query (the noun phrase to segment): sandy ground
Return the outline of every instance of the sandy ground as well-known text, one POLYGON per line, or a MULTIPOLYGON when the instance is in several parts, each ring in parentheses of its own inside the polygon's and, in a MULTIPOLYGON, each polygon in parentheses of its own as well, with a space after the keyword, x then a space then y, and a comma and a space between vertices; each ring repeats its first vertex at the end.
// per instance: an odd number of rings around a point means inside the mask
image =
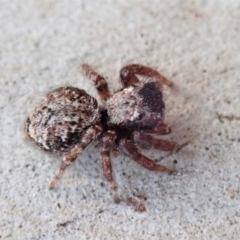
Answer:
POLYGON ((240 158, 240 109, 239 105, 240 83, 240 2, 235 0, 189 1, 142 1, 56 1, 52 0, 18 1, 10 1, 0 0, 0 7, 0 94, 0 158, 0 239, 7 239, 179 239, 240 239, 240 191, 239 186, 240 158), (89 147, 84 153, 66 172, 57 190, 49 190, 49 184, 61 161, 60 157, 50 155, 43 152, 24 141, 22 129, 26 118, 36 103, 48 91, 58 86, 71 85, 84 89, 95 96, 96 92, 93 87, 79 72, 78 66, 83 62, 90 63, 107 78, 111 89, 120 89, 119 70, 125 63, 136 62, 155 67, 175 83, 173 90, 165 88, 166 110, 166 122, 172 126, 174 132, 166 138, 175 140, 183 147, 177 153, 171 154, 150 150, 145 153, 170 168, 175 168, 179 174, 172 176, 148 171, 124 156, 119 156, 113 160, 113 166, 120 193, 127 196, 134 196, 144 203, 147 210, 143 213, 138 213, 125 203, 115 204, 112 199, 111 192, 102 172, 100 154, 95 148, 89 147))

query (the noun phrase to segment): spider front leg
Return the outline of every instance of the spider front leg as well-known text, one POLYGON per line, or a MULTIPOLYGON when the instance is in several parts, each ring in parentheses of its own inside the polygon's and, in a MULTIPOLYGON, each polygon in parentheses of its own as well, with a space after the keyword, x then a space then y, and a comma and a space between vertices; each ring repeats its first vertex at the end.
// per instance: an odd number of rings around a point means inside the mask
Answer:
POLYGON ((101 154, 102 156, 102 165, 104 173, 104 175, 109 183, 113 191, 114 202, 119 203, 120 201, 120 199, 118 194, 117 187, 116 183, 113 177, 112 162, 111 164, 110 152, 111 148, 116 137, 116 133, 114 131, 108 130, 106 134, 103 138, 103 146, 101 154))
POLYGON ((50 188, 54 188, 57 186, 58 182, 62 176, 67 167, 72 164, 83 151, 86 147, 102 133, 102 126, 97 124, 88 129, 81 139, 80 142, 81 143, 76 144, 64 157, 59 169, 56 173, 56 174, 50 185, 50 188))
POLYGON ((82 64, 81 67, 82 72, 93 82, 96 88, 101 99, 104 100, 108 99, 111 95, 109 90, 108 85, 106 81, 101 75, 96 72, 87 64, 82 64))
POLYGON ((175 142, 171 141, 164 140, 158 139, 150 135, 143 132, 135 132, 134 135, 134 141, 138 143, 141 146, 145 148, 154 147, 152 148, 158 149, 164 151, 168 151, 172 152, 173 151, 177 148, 177 144, 175 142))
MULTIPOLYGON (((162 83, 166 84, 167 86, 172 87, 173 85, 173 83, 164 76, 157 71, 151 68, 137 64, 130 64, 121 69, 120 73, 120 77, 123 85, 123 87, 127 87, 135 83, 139 82, 139 80, 136 75, 140 75, 152 78, 156 78, 158 80, 162 83)), ((159 88, 161 88, 161 84, 160 83, 159 88)))
POLYGON ((121 140, 120 143, 121 150, 128 156, 141 165, 149 170, 154 171, 165 172, 169 174, 175 173, 174 172, 174 170, 171 170, 159 164, 157 164, 152 160, 148 158, 140 153, 138 148, 136 147, 134 143, 128 140, 121 140))
POLYGON ((161 124, 157 126, 154 129, 148 130, 143 131, 148 134, 152 134, 163 135, 167 135, 171 133, 172 131, 170 126, 169 128, 169 126, 165 124, 161 124))

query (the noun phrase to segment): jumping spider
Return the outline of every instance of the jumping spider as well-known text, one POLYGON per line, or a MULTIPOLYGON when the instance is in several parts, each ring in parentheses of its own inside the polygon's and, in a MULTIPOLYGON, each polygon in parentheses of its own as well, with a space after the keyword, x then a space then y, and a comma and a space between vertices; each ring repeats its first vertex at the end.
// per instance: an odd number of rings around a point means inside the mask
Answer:
POLYGON ((122 68, 120 72, 120 77, 122 85, 122 89, 112 93, 109 90, 106 80, 86 64, 81 65, 82 72, 94 83, 100 97, 104 103, 104 107, 100 108, 96 100, 91 96, 81 89, 69 86, 58 88, 48 93, 44 99, 37 104, 30 116, 26 119, 25 129, 27 136, 34 142, 43 149, 52 152, 66 153, 60 167, 51 183, 50 188, 56 187, 59 180, 68 166, 72 164, 89 144, 95 140, 99 141, 102 147, 101 151, 102 165, 105 177, 110 184, 113 191, 114 201, 120 202, 116 183, 113 177, 112 167, 110 155, 114 148, 118 150, 149 170, 163 172, 170 174, 174 172, 143 155, 137 146, 152 146, 157 149, 165 151, 172 151, 177 147, 174 142, 158 139, 151 135, 165 135, 170 133, 171 129, 164 122, 164 113, 165 105, 162 98, 162 83, 172 87, 172 83, 154 69, 136 64, 131 64, 122 68), (141 82, 138 75, 146 76, 141 82))

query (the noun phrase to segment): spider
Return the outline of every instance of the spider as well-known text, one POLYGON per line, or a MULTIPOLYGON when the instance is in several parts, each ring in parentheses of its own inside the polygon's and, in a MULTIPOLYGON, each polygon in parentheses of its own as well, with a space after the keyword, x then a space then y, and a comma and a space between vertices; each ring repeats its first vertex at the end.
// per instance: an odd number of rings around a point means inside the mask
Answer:
POLYGON ((55 188, 67 167, 71 165, 91 142, 98 141, 101 146, 101 150, 102 166, 104 174, 112 189, 115 202, 119 202, 120 198, 118 192, 117 185, 113 176, 112 164, 110 154, 115 150, 123 153, 141 165, 149 170, 163 172, 170 174, 175 172, 157 163, 142 154, 139 147, 153 147, 160 150, 167 151, 172 151, 176 149, 176 143, 171 141, 157 139, 154 135, 165 135, 171 133, 171 128, 164 123, 164 115, 165 105, 162 96, 162 82, 170 87, 174 84, 157 71, 151 68, 137 64, 131 64, 124 67, 120 70, 120 77, 122 85, 121 89, 113 93, 110 92, 106 80, 96 72, 87 64, 83 64, 80 69, 94 85, 105 106, 99 108, 97 100, 81 89, 71 86, 61 87, 49 92, 43 100, 38 103, 26 121, 25 130, 27 136, 41 148, 47 151, 65 154, 61 163, 60 167, 50 185, 51 188, 55 188), (146 77, 140 81, 139 75, 146 77))

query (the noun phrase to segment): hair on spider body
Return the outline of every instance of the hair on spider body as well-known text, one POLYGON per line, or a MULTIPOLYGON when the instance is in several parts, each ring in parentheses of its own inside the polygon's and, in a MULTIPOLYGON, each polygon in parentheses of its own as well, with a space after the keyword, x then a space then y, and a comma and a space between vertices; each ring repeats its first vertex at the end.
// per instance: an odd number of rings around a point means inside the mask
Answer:
POLYGON ((164 119, 164 111, 165 105, 162 99, 162 94, 160 90, 156 88, 155 83, 151 82, 145 83, 139 82, 125 88, 121 91, 117 92, 110 98, 106 102, 106 106, 109 117, 109 123, 122 126, 136 130, 142 130, 153 129, 157 125, 162 123, 164 119))
POLYGON ((176 147, 176 143, 156 138, 152 135, 163 135, 168 134, 172 131, 164 122, 164 115, 165 105, 162 97, 162 83, 171 87, 172 83, 155 70, 145 66, 134 64, 128 65, 120 70, 120 76, 123 88, 113 93, 109 91, 106 80, 96 72, 88 64, 84 64, 80 67, 83 72, 91 81, 95 86, 101 99, 104 100, 104 108, 99 108, 97 100, 81 89, 69 86, 58 88, 48 93, 35 107, 27 119, 25 125, 25 131, 31 140, 43 149, 52 152, 61 152, 65 153, 63 160, 50 186, 56 187, 66 168, 71 165, 89 144, 95 140, 101 141, 101 149, 102 165, 105 176, 113 191, 114 200, 119 203, 120 199, 117 189, 117 186, 112 173, 111 154, 111 150, 116 148, 144 167, 150 170, 169 173, 173 173, 173 171, 161 165, 157 164, 152 160, 141 154, 137 146, 150 145, 157 149, 165 151, 173 151, 176 147), (137 75, 142 75, 148 77, 148 81, 140 81, 137 75))
POLYGON ((26 122, 26 130, 30 138, 42 148, 47 151, 54 152, 60 151, 64 152, 79 141, 85 129, 99 121, 100 115, 97 102, 94 98, 87 94, 84 90, 72 87, 60 87, 48 93, 44 99, 36 106, 26 122))
MULTIPOLYGON (((132 132, 133 132, 131 128, 127 128, 123 126, 114 124, 110 124, 109 121, 109 116, 107 110, 108 109, 102 109, 100 113, 101 113, 101 124, 103 129, 102 131, 103 133, 109 131, 113 131, 116 133, 115 144, 117 145, 120 140, 124 138, 129 139, 131 139, 133 135, 132 136, 132 132)), ((99 137, 99 139, 100 141, 102 137, 102 133, 99 137)))

